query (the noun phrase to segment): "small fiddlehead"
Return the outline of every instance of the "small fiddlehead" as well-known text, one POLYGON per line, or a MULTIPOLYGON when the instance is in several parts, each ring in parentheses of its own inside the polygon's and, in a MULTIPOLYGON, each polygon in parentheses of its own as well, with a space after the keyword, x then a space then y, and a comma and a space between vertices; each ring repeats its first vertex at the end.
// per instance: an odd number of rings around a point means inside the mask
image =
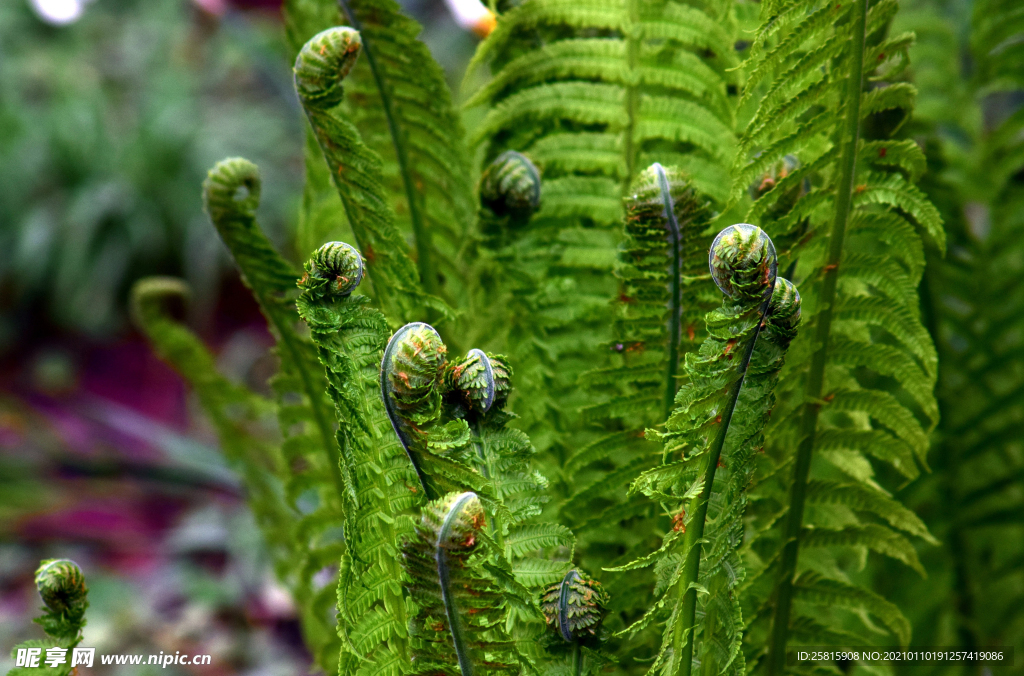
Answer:
POLYGON ((480 182, 480 194, 481 204, 499 218, 508 217, 512 222, 519 223, 524 222, 541 207, 541 178, 539 170, 529 158, 516 151, 509 150, 502 153, 484 170, 480 182))
POLYGON ((608 610, 609 596, 600 583, 579 569, 573 568, 568 571, 560 582, 547 588, 541 598, 541 606, 547 625, 557 632, 563 641, 572 645, 572 676, 580 676, 584 673, 582 648, 584 644, 595 644, 599 628, 608 610))
POLYGON ((71 665, 72 659, 67 650, 75 647, 82 641, 81 631, 86 623, 84 615, 88 606, 87 589, 83 573, 77 564, 67 559, 52 559, 42 561, 35 574, 35 584, 44 604, 41 609, 44 613, 33 621, 42 626, 48 638, 44 640, 29 640, 16 645, 11 652, 11 657, 18 656, 20 660, 34 653, 35 657, 8 671, 8 676, 28 676, 41 672, 49 676, 66 676, 79 670, 71 665), (52 665, 49 661, 45 666, 40 664, 41 659, 51 660, 50 651, 57 648, 62 662, 52 665))
POLYGON ((71 647, 80 641, 80 633, 86 622, 84 616, 89 604, 87 598, 88 590, 83 573, 75 562, 65 559, 51 559, 42 561, 35 574, 35 583, 45 606, 45 614, 36 620, 48 635, 64 643, 69 642, 65 647, 71 647))
POLYGON ((315 251, 312 258, 307 264, 305 274, 299 282, 299 287, 314 297, 334 296, 343 297, 352 293, 362 280, 364 273, 364 265, 362 257, 354 247, 342 242, 329 242, 315 251))
POLYGON ((485 568, 484 562, 498 555, 483 531, 485 519, 482 505, 475 492, 451 493, 425 506, 414 535, 405 541, 402 551, 412 583, 410 589, 419 609, 412 622, 414 674, 457 673, 467 676, 519 671, 518 658, 500 620, 504 612, 502 594, 485 568))

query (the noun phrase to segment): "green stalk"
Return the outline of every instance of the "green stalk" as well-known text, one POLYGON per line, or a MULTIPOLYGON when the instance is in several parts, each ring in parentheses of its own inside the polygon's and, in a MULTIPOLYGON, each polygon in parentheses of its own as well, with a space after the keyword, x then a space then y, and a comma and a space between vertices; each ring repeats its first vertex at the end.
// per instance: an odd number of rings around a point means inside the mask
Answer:
POLYGON ((682 247, 680 227, 674 209, 674 204, 666 175, 662 166, 655 162, 654 167, 657 177, 665 210, 665 217, 668 225, 672 260, 670 278, 671 294, 669 328, 669 344, 664 407, 664 418, 667 419, 671 412, 676 393, 679 352, 679 345, 681 337, 681 282, 680 278, 682 247))
POLYGON ((363 33, 362 25, 352 9, 349 0, 339 0, 340 5, 352 27, 359 32, 362 39, 362 48, 372 72, 381 99, 383 112, 386 119, 394 147, 408 205, 417 254, 417 264, 423 289, 427 294, 435 294, 436 286, 436 278, 433 267, 431 236, 425 225, 414 181, 409 168, 408 152, 402 130, 399 126, 394 110, 394 103, 375 55, 375 48, 363 33))
POLYGON ((800 438, 794 470, 790 504, 784 531, 782 561, 768 657, 768 673, 772 676, 781 675, 784 671, 795 572, 798 558, 807 483, 821 405, 828 345, 835 301, 839 265, 842 254, 852 198, 859 133, 867 1, 855 0, 851 42, 851 70, 847 83, 844 105, 845 113, 841 140, 845 140, 840 161, 841 178, 837 186, 835 219, 831 230, 827 263, 825 267, 814 341, 817 348, 812 357, 800 427, 800 438))
POLYGON ((572 672, 574 676, 582 676, 582 665, 581 646, 579 642, 574 642, 572 658, 572 672))
MULTIPOLYGON (((684 537, 683 548, 684 555, 683 572, 677 588, 682 610, 674 628, 673 641, 673 656, 676 661, 675 672, 678 676, 690 676, 693 655, 697 592, 691 585, 697 583, 707 510, 716 472, 727 435, 762 322, 760 321, 745 351, 740 367, 740 376, 730 389, 727 407, 723 413, 721 425, 701 465, 700 474, 704 476, 704 483, 700 494, 690 500, 687 512, 690 516, 684 537)), ((760 314, 763 318, 768 306, 768 299, 761 306, 760 314)))

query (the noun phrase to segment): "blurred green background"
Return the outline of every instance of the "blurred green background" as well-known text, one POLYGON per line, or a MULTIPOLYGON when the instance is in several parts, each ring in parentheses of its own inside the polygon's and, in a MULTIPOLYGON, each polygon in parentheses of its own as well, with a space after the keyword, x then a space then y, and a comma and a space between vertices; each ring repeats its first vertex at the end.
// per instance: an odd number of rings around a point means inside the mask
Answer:
MULTIPOLYGON (((293 92, 277 1, 171 0, 5 0, 0 3, 0 674, 14 666, 8 649, 40 631, 30 622, 40 604, 31 577, 40 558, 73 557, 88 573, 91 607, 83 644, 102 653, 208 653, 214 657, 202 674, 301 674, 310 666, 288 594, 275 583, 237 481, 220 460, 214 437, 177 376, 155 358, 128 321, 126 299, 133 280, 156 273, 184 277, 194 290, 187 319, 217 351, 224 372, 262 389, 273 368, 265 325, 204 213, 199 190, 207 169, 225 156, 242 155, 258 163, 265 178, 260 218, 275 243, 290 253, 303 173, 303 119, 293 92)), ((404 7, 425 25, 423 36, 457 84, 477 38, 457 26, 441 0, 415 0, 404 7)), ((100 667, 96 673, 146 673, 146 667, 100 667)), ((186 673, 187 667, 170 667, 162 673, 186 673)))

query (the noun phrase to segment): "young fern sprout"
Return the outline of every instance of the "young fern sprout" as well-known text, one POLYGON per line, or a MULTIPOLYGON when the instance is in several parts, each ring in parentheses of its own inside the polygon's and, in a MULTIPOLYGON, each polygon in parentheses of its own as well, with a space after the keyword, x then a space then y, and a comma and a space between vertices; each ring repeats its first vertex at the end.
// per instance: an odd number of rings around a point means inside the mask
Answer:
MULTIPOLYGON (((68 650, 77 646, 82 640, 81 632, 86 623, 84 615, 88 605, 87 595, 88 591, 82 571, 75 562, 65 559, 49 559, 41 562, 35 574, 35 584, 44 604, 41 609, 44 613, 33 621, 42 626, 48 638, 44 640, 28 640, 17 645, 12 649, 11 656, 15 656, 19 650, 37 650, 45 656, 48 649, 59 648, 68 650)), ((8 672, 8 676, 30 676, 41 671, 49 676, 67 676, 78 669, 72 669, 70 656, 64 652, 64 662, 53 667, 37 665, 16 666, 8 672)))
POLYGON ((512 224, 524 224, 541 206, 541 179, 539 170, 529 158, 516 151, 509 150, 502 153, 484 170, 480 182, 480 197, 481 205, 490 211, 495 217, 506 219, 512 224))
POLYGON ((753 455, 763 443, 763 429, 774 400, 773 390, 786 348, 799 320, 799 297, 791 283, 776 277, 776 254, 771 240, 756 225, 740 224, 725 228, 715 239, 709 254, 710 274, 725 297, 721 308, 706 315, 708 336, 698 353, 688 353, 684 367, 688 382, 676 395, 675 407, 663 433, 649 432, 664 441, 663 466, 642 473, 630 488, 677 510, 661 549, 617 570, 627 570, 654 564, 660 581, 656 589, 659 600, 629 631, 637 632, 669 609, 662 646, 651 671, 688 676, 695 664, 702 664, 704 673, 741 673, 740 636, 742 621, 732 589, 741 566, 735 552, 741 540, 746 488, 752 473, 753 455), (707 592, 702 624, 697 623, 697 591, 707 592), (694 647, 701 629, 703 651, 695 657, 694 647), (720 466, 727 476, 726 481, 714 484, 720 466), (778 314, 778 327, 773 323, 772 315, 778 314))
POLYGON ((403 543, 402 552, 411 581, 410 590, 418 610, 412 622, 413 646, 412 667, 415 674, 458 673, 465 676, 520 672, 521 660, 501 621, 507 599, 494 579, 495 567, 485 568, 485 561, 501 556, 483 530, 485 519, 483 507, 475 492, 451 493, 424 506, 414 534, 403 543))
POLYGON ((572 644, 572 676, 581 676, 584 672, 582 654, 583 643, 595 643, 598 630, 607 612, 609 598, 601 584, 579 569, 574 568, 569 570, 561 581, 545 590, 541 600, 541 607, 547 624, 566 642, 572 644))
POLYGON ((60 641, 63 647, 72 647, 81 640, 80 633, 86 623, 84 615, 89 604, 87 598, 88 590, 83 573, 76 563, 67 559, 52 559, 42 561, 35 575, 35 583, 45 606, 45 614, 36 620, 48 635, 60 641))

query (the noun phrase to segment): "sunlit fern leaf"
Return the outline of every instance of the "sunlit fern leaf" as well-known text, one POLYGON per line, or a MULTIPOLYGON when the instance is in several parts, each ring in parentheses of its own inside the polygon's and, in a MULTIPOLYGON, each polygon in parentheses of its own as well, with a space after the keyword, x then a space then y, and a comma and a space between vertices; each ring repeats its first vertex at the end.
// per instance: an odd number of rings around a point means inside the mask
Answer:
MULTIPOLYGON (((289 504, 302 515, 297 527, 298 548, 306 555, 295 574, 305 582, 321 571, 337 565, 342 546, 334 534, 334 526, 345 520, 344 499, 354 491, 351 482, 343 475, 338 448, 334 436, 332 407, 326 393, 326 381, 313 344, 296 330, 299 318, 294 303, 299 272, 279 255, 254 220, 260 189, 258 167, 242 158, 223 160, 211 170, 204 185, 204 200, 208 214, 234 259, 244 281, 257 300, 275 338, 280 367, 271 384, 276 397, 278 420, 283 437, 282 459, 288 471, 284 489, 289 504)), ((309 624, 320 625, 333 604, 332 584, 316 588, 315 596, 302 608, 309 624)), ((313 643, 319 663, 332 670, 337 656, 337 638, 332 634, 313 643)))
MULTIPOLYGON (((911 40, 905 33, 889 37, 885 31, 897 9, 896 1, 827 3, 784 0, 762 4, 761 25, 754 40, 744 98, 760 103, 741 139, 734 169, 733 199, 739 202, 762 175, 792 155, 800 165, 768 190, 756 190, 748 218, 758 218, 780 248, 780 267, 792 271, 805 299, 809 325, 792 349, 757 486, 752 490, 754 535, 744 546, 756 580, 746 598, 749 619, 746 656, 753 669, 781 673, 788 622, 773 629, 771 661, 762 661, 771 612, 760 613, 773 584, 761 585, 762 574, 790 585, 802 531, 808 533, 813 545, 818 529, 801 531, 802 523, 830 529, 842 524, 851 547, 894 557, 909 566, 921 569, 904 539, 891 528, 934 542, 921 520, 893 499, 877 479, 872 462, 886 463, 909 481, 927 464, 928 435, 939 419, 933 392, 937 371, 936 351, 921 321, 917 292, 924 265, 922 238, 942 248, 945 237, 940 213, 913 183, 924 169, 923 153, 910 141, 889 139, 914 106, 915 89, 900 79, 911 40), (861 127, 879 135, 858 140, 849 130, 861 127), (834 247, 830 237, 846 237, 842 249, 834 247), (786 493, 796 484, 791 511, 786 493), (802 515, 804 489, 810 509, 802 515), (805 485, 808 466, 813 480, 805 485), (790 543, 781 551, 780 537, 790 543)), ((878 605, 851 609, 872 613, 903 642, 909 635, 905 622, 894 609, 878 605)), ((874 628, 830 611, 824 625, 831 631, 870 631, 874 628)), ((784 597, 774 612, 788 614, 789 602, 784 597)), ((814 621, 793 615, 793 625, 814 621)))
POLYGON ((338 427, 337 443, 356 490, 345 526, 345 547, 337 590, 339 635, 343 638, 340 673, 401 675, 409 670, 408 597, 402 590, 407 578, 399 561, 398 542, 413 529, 407 511, 424 497, 412 468, 393 432, 377 388, 378 365, 389 333, 386 320, 379 311, 371 308, 367 296, 353 294, 363 277, 363 262, 359 253, 347 244, 332 241, 315 251, 300 282, 299 312, 309 327, 327 377, 328 391, 335 406, 338 427))
POLYGON ((353 66, 361 47, 360 34, 351 28, 332 28, 315 35, 301 50, 295 64, 295 82, 300 101, 323 152, 346 213, 351 230, 366 260, 367 272, 375 293, 382 306, 399 317, 407 318, 418 309, 427 306, 443 312, 445 305, 423 291, 406 244, 395 225, 395 214, 384 188, 381 158, 366 145, 340 105, 343 98, 342 82, 353 66))
POLYGON ((412 535, 403 541, 402 552, 411 580, 409 589, 418 608, 412 622, 412 674, 448 674, 466 676, 473 674, 518 673, 522 667, 514 643, 503 628, 504 601, 501 589, 485 566, 487 560, 499 554, 485 536, 486 518, 482 505, 474 493, 451 494, 426 505, 412 535))

